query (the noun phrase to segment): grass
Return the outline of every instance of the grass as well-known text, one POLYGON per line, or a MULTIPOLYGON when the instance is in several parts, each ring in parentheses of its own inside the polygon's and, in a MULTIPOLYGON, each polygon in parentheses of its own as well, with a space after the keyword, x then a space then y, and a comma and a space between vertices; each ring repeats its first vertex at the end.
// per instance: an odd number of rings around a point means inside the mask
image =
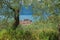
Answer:
POLYGON ((39 23, 34 23, 30 25, 26 26, 21 25, 23 26, 21 26, 19 25, 16 30, 12 30, 11 27, 12 24, 9 24, 7 27, 0 30, 0 40, 57 40, 58 33, 57 28, 57 24, 51 23, 46 23, 48 24, 44 23, 41 23, 37 22, 39 23))

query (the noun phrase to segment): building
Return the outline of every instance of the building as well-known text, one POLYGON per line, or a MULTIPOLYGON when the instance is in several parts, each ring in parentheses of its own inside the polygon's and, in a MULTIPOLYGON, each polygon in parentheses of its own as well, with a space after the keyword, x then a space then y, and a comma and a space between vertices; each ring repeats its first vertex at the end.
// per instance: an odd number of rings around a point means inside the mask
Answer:
POLYGON ((21 25, 28 25, 32 24, 32 20, 26 19, 22 20, 20 22, 21 25))

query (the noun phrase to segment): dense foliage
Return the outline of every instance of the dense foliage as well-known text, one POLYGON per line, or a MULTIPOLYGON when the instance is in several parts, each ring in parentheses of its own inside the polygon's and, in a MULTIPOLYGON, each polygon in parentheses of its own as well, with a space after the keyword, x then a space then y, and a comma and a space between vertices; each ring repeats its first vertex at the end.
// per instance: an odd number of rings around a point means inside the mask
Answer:
MULTIPOLYGON (((20 25, 22 26, 19 25, 17 29, 15 30, 17 31, 15 31, 11 29, 12 25, 11 27, 12 23, 10 21, 9 25, 4 28, 5 27, 0 26, 1 27, 0 32, 0 40, 57 40, 58 33, 57 28, 57 24, 46 22, 48 23, 45 22, 44 24, 43 22, 39 23, 39 22, 31 24, 31 25, 26 26, 20 25)), ((6 24, 5 23, 5 25, 6 25, 6 24)))
POLYGON ((60 26, 57 25, 60 24, 60 0, 0 0, 0 40, 58 40, 58 34, 59 36, 58 31, 58 30, 60 26), (33 12, 33 16, 35 17, 36 16, 40 16, 40 17, 39 21, 36 21, 30 25, 26 26, 20 25, 19 22, 19 13, 22 6, 23 5, 27 7, 30 5, 34 8, 32 8, 33 12), (14 29, 16 30, 12 30, 12 28, 14 29))

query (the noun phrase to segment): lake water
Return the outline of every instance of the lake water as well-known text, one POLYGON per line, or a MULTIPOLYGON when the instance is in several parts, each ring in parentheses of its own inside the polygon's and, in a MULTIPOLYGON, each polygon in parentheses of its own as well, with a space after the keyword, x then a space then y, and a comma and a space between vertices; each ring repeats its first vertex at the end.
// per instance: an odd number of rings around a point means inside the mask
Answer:
POLYGON ((20 20, 28 19, 33 21, 33 19, 34 19, 32 15, 21 15, 19 16, 20 20))
POLYGON ((34 17, 31 15, 21 15, 19 16, 20 20, 28 19, 34 21, 38 20, 39 19, 41 18, 39 17, 34 17), (36 19, 35 20, 35 18, 36 18, 36 19))

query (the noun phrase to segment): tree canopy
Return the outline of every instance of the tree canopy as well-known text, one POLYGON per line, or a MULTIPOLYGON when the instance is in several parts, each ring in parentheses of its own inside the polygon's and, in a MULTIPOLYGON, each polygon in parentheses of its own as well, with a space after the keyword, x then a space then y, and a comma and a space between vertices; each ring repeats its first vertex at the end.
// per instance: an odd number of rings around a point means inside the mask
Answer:
POLYGON ((59 13, 60 7, 60 0, 0 0, 0 15, 10 16, 14 16, 14 18, 17 22, 17 16, 18 18, 18 22, 19 20, 19 12, 22 6, 23 5, 27 7, 27 6, 31 5, 32 6, 33 14, 34 15, 41 16, 41 18, 42 20, 44 15, 42 14, 46 13, 44 14, 49 14, 51 16, 48 16, 49 21, 51 17, 51 22, 53 18, 55 21, 56 19, 56 23, 58 21, 59 23, 60 19, 59 20, 60 16, 60 11, 59 13))

